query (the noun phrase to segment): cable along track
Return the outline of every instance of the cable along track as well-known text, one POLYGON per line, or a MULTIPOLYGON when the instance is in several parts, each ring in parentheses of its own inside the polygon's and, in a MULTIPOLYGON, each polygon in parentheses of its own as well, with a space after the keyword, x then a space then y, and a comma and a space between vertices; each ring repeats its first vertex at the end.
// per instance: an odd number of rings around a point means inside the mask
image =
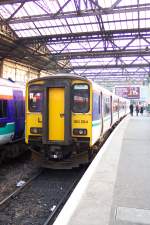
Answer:
POLYGON ((45 170, 31 178, 28 184, 25 185, 2 201, 0 203, 0 224, 15 225, 50 225, 54 220, 69 196, 72 191, 82 176, 85 171, 85 168, 83 169, 67 170, 45 170))

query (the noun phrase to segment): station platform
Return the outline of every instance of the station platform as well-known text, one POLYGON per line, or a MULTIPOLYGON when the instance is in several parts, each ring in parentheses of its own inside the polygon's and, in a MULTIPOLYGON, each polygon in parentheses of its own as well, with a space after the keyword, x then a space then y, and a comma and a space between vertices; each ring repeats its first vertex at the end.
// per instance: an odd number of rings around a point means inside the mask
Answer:
POLYGON ((133 117, 129 116, 125 117, 112 133, 99 152, 85 173, 68 200, 53 225, 141 225, 150 224, 150 117, 146 116, 133 117))

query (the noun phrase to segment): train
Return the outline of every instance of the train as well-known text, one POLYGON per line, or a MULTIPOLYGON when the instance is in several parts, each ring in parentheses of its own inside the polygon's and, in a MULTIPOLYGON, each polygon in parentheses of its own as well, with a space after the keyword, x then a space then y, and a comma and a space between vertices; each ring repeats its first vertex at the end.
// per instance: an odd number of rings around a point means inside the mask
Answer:
POLYGON ((25 142, 29 145, 33 155, 33 158, 43 166, 50 168, 61 168, 64 166, 72 168, 77 167, 85 163, 88 163, 98 142, 99 144, 103 138, 121 118, 128 114, 129 110, 129 101, 112 93, 94 82, 84 77, 74 74, 56 74, 56 75, 34 79, 28 82, 26 88, 26 121, 25 128, 26 126, 25 142))
POLYGON ((0 78, 0 162, 7 158, 14 158, 20 154, 25 148, 22 147, 17 144, 23 141, 24 143, 25 117, 25 85, 18 82, 14 82, 13 80, 0 78))

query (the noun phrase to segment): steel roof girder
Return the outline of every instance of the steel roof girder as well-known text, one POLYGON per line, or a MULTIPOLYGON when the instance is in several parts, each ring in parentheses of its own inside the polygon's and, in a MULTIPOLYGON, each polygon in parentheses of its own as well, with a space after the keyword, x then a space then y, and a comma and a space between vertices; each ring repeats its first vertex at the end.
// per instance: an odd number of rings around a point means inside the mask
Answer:
MULTIPOLYGON (((110 14, 120 13, 129 12, 138 12, 139 9, 141 11, 150 10, 150 4, 141 4, 139 8, 138 7, 137 5, 130 5, 130 7, 125 6, 123 7, 117 7, 113 9, 109 8, 105 8, 97 10, 91 10, 81 11, 80 9, 80 17, 89 16, 103 15, 110 14)), ((72 18, 77 16, 77 11, 69 12, 61 12, 62 8, 56 13, 52 14, 48 14, 31 16, 26 16, 19 18, 12 18, 10 22, 10 24, 28 22, 32 22, 48 20, 54 19, 72 18)), ((64 4, 66 4, 70 2, 70 0, 69 0, 64 4)), ((12 1, 13 3, 13 0, 7 0, 11 2, 12 1)), ((32 0, 33 1, 39 1, 37 0, 32 0)), ((22 2, 23 1, 19 0, 18 1, 22 2)), ((14 2, 17 1, 17 0, 14 0, 14 2)), ((30 0, 28 0, 28 1, 32 1, 30 0)))
POLYGON ((150 56, 150 51, 145 51, 145 49, 144 49, 139 52, 139 49, 132 49, 130 50, 114 50, 108 51, 110 50, 104 51, 94 51, 70 52, 63 53, 61 52, 60 54, 56 53, 57 54, 53 53, 52 56, 55 57, 60 60, 61 59, 76 59, 93 58, 102 58, 106 57, 110 58, 115 57, 119 58, 120 57, 131 57, 150 56))
MULTIPOLYGON (((21 3, 24 1, 22 0, 0 0, 0 5, 11 4, 21 3)), ((25 2, 38 1, 40 0, 25 0, 25 2)))
MULTIPOLYGON (((120 35, 120 38, 124 38, 129 37, 131 40, 132 35, 134 36, 138 34, 139 33, 139 29, 127 29, 129 30, 123 29, 119 29, 121 30, 117 30, 101 31, 86 32, 76 33, 72 33, 53 35, 47 35, 37 36, 31 37, 19 38, 20 41, 29 43, 38 42, 49 42, 49 40, 52 44, 52 41, 60 40, 62 41, 65 39, 87 40, 87 38, 97 40, 102 37, 102 35, 109 39, 113 38, 114 39, 120 35)), ((144 37, 150 36, 150 28, 141 28, 140 31, 140 35, 144 37)))
POLYGON ((100 69, 115 68, 124 68, 122 69, 127 68, 135 68, 139 67, 141 68, 146 67, 150 67, 150 64, 142 63, 140 64, 134 64, 118 65, 114 64, 110 65, 88 65, 84 66, 86 65, 82 66, 81 65, 75 66, 73 66, 69 68, 70 67, 66 68, 69 70, 82 69, 100 69))

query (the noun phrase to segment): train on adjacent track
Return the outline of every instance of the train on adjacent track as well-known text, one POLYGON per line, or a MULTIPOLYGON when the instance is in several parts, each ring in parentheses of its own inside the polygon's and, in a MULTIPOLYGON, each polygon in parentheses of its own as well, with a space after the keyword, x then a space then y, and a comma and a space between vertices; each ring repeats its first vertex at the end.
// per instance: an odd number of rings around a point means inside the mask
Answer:
POLYGON ((24 142, 25 112, 25 85, 21 84, 22 83, 15 82, 10 79, 4 79, 0 78, 0 162, 4 160, 6 158, 14 158, 24 151, 23 145, 22 147, 17 144, 23 141, 24 142))
POLYGON ((27 84, 26 95, 26 141, 33 153, 34 158, 38 160, 44 167, 56 168, 60 168, 66 165, 69 167, 75 167, 88 162, 89 161, 97 143, 101 142, 104 135, 123 117, 129 112, 129 101, 114 94, 85 77, 69 74, 58 74, 58 75, 34 79, 27 84))

